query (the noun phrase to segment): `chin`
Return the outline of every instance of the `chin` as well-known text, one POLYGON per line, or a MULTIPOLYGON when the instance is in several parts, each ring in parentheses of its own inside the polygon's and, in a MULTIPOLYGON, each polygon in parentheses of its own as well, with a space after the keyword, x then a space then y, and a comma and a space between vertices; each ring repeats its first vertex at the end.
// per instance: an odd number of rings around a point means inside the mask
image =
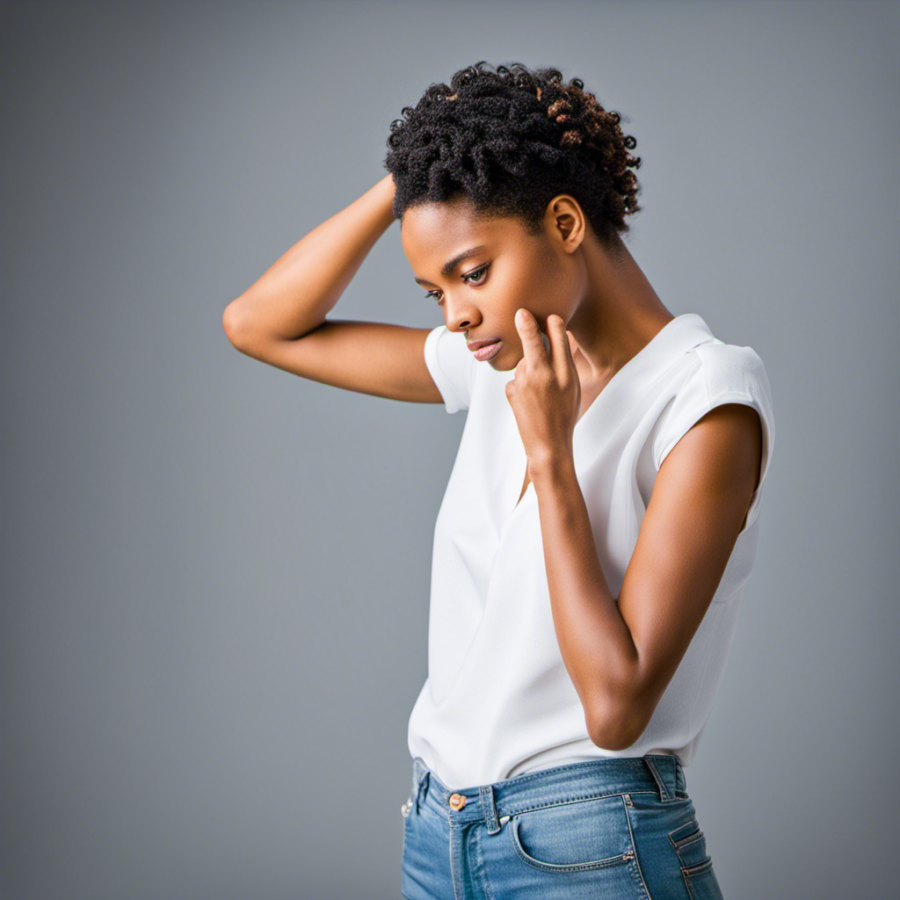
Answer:
POLYGON ((496 371, 510 371, 514 369, 523 356, 520 356, 512 362, 509 361, 509 357, 502 351, 495 357, 486 362, 496 371))

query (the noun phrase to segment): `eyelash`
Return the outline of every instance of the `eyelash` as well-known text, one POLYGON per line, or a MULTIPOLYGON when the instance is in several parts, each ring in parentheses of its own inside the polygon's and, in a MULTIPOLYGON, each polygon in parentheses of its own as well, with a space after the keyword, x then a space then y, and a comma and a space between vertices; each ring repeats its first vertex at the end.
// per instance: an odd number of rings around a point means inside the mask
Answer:
MULTIPOLYGON (((486 274, 490 266, 490 262, 476 270, 462 277, 466 283, 472 283, 468 280, 475 278, 480 275, 486 274)), ((426 299, 433 299, 438 303, 441 301, 435 296, 437 291, 429 291, 424 295, 426 299)), ((480 286, 480 284, 476 284, 475 286, 480 286)))

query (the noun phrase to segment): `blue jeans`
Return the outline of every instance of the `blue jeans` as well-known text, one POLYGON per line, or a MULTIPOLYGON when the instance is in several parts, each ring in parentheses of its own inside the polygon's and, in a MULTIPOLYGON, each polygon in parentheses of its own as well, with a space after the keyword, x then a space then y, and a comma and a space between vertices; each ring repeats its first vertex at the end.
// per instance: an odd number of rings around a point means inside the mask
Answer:
POLYGON ((490 784, 450 790, 417 756, 413 761, 412 793, 402 808, 404 816, 401 893, 408 900, 567 900, 590 897, 599 900, 723 900, 678 758, 667 754, 631 758, 603 758, 545 769, 490 784))

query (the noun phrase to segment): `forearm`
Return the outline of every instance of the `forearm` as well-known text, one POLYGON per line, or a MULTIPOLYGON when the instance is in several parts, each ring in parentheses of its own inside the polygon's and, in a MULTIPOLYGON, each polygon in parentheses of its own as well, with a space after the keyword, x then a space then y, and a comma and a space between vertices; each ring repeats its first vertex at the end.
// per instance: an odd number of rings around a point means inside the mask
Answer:
POLYGON ((572 456, 569 452, 537 468, 532 477, 538 501, 544 554, 554 625, 563 660, 585 710, 588 728, 595 743, 608 749, 623 749, 631 743, 630 736, 642 730, 641 715, 631 704, 629 698, 635 697, 638 655, 629 629, 608 586, 597 553, 587 508, 576 475, 572 456))
POLYGON ((265 273, 225 309, 223 326, 231 339, 255 335, 291 339, 300 337, 323 323, 373 246, 393 221, 392 205, 394 193, 393 178, 388 174, 352 203, 314 228, 278 259, 265 273))

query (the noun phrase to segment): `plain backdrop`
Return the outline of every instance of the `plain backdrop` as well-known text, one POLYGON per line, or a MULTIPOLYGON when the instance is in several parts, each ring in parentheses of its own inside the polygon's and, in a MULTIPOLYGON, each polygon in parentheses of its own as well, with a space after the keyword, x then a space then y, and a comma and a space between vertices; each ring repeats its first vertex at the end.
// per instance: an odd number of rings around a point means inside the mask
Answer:
MULTIPOLYGON (((636 138, 642 197, 628 245, 670 311, 700 313, 720 340, 753 347, 767 365, 776 411, 776 443, 763 506, 760 547, 722 687, 686 782, 728 900, 884 898, 896 890, 898 698, 898 109, 900 6, 895 2, 401 2, 27 2, 2 4, 2 536, 0 631, 0 894, 4 900, 288 900, 379 900, 399 897, 403 802, 410 791, 407 719, 425 677, 432 528, 466 416, 433 404, 396 403, 303 380, 237 353, 221 330, 221 312, 299 238, 381 179, 389 124, 430 85, 479 60, 556 66, 584 82, 636 138)), ((442 313, 414 282, 394 222, 339 301, 333 316, 435 327, 442 313)))

